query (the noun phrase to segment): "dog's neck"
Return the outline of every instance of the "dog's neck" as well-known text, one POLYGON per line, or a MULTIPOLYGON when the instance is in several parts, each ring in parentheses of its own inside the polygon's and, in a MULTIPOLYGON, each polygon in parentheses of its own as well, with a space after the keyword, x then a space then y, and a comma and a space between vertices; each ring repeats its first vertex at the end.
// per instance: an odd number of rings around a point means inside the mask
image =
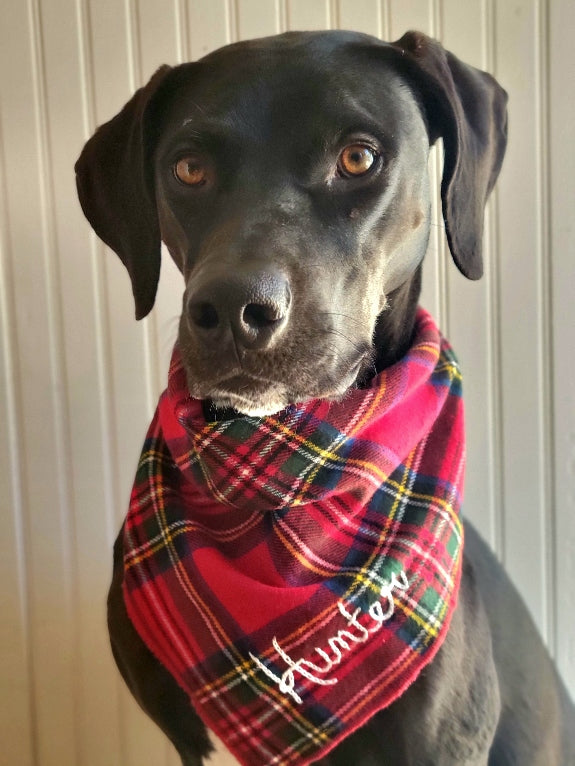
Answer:
POLYGON ((413 339, 417 307, 421 290, 421 264, 409 279, 389 294, 386 308, 379 316, 376 323, 373 343, 375 351, 375 370, 379 372, 400 360, 407 352, 413 339))

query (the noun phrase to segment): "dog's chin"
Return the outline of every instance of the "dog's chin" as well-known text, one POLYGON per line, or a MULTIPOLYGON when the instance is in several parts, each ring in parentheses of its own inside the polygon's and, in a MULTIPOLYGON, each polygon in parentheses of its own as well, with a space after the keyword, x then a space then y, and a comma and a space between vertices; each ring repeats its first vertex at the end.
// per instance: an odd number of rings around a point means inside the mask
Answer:
POLYGON ((208 398, 212 408, 216 413, 232 410, 243 415, 254 417, 264 417, 274 415, 292 405, 302 405, 314 399, 324 399, 330 401, 341 401, 349 389, 356 386, 358 375, 358 369, 352 369, 345 378, 336 384, 321 386, 314 390, 304 391, 292 391, 282 384, 270 385, 268 389, 260 384, 255 386, 253 390, 245 386, 239 391, 221 387, 215 387, 209 394, 208 398))
POLYGON ((303 405, 312 400, 321 399, 332 401, 341 401, 349 389, 360 386, 367 370, 372 369, 371 354, 365 353, 332 374, 318 372, 317 376, 308 374, 303 380, 279 380, 255 375, 244 370, 233 369, 214 381, 202 380, 192 368, 187 369, 188 388, 192 397, 203 400, 210 416, 217 420, 234 417, 239 414, 252 417, 264 417, 274 415, 290 406, 303 405))
POLYGON ((252 401, 246 398, 230 394, 220 395, 216 394, 214 397, 210 397, 211 404, 216 413, 232 410, 242 415, 259 418, 274 415, 283 410, 291 403, 286 399, 274 398, 252 401))

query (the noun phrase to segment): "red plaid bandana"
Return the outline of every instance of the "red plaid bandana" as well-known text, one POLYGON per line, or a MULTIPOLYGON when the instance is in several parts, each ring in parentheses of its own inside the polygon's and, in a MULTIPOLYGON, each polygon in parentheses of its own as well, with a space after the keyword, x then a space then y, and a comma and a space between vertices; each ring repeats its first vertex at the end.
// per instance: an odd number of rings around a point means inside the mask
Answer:
POLYGON ((245 766, 304 764, 317 760, 381 709, 392 703, 430 662, 443 641, 455 606, 461 569, 462 527, 459 519, 464 463, 463 417, 458 366, 452 352, 428 314, 420 309, 413 346, 403 360, 376 376, 365 390, 352 390, 338 403, 315 400, 264 418, 245 417, 206 423, 200 402, 189 397, 178 352, 174 352, 167 391, 162 395, 143 449, 124 529, 124 597, 130 618, 145 643, 188 694, 198 714, 245 766))

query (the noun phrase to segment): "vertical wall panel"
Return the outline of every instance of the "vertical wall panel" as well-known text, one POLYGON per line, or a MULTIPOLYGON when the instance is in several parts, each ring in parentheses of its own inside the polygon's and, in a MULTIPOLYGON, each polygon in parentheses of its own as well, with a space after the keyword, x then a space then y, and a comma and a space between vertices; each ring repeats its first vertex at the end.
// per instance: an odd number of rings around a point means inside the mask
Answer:
POLYGON ((338 21, 338 27, 342 29, 350 29, 377 36, 384 37, 383 32, 382 5, 380 0, 339 0, 337 8, 338 21))
POLYGON ((433 28, 434 4, 433 0, 413 0, 408 3, 398 0, 389 0, 390 16, 389 40, 395 40, 402 36, 404 32, 411 29, 421 31, 430 34, 434 31, 433 28))
POLYGON ((139 0, 134 9, 135 20, 137 24, 138 56, 141 84, 147 82, 157 68, 163 64, 173 65, 179 63, 178 55, 181 42, 183 21, 179 15, 179 8, 177 0, 158 4, 157 0, 139 0))
POLYGON ((232 41, 236 34, 235 25, 235 3, 231 0, 188 0, 187 9, 189 25, 189 32, 190 48, 188 52, 190 59, 197 59, 217 48, 232 41))
POLYGON ((22 418, 21 402, 18 389, 14 325, 15 313, 8 231, 10 227, 7 205, 7 195, 1 113, 0 116, 0 423, 4 424, 0 441, 0 515, 3 531, 0 537, 0 580, 3 584, 2 607, 0 615, 0 736, 6 762, 32 766, 35 741, 32 708, 33 699, 31 677, 27 560, 25 537, 25 478, 23 474, 20 434, 22 418))
POLYGON ((239 39, 246 39, 266 36, 279 33, 281 30, 281 5, 280 0, 271 0, 263 5, 260 0, 239 0, 237 7, 237 31, 239 39))
MULTIPOLYGON (((575 9, 571 0, 412 0, 111 0, 0 0, 0 422, 0 501, 4 533, 1 544, 0 580, 6 595, 0 615, 0 737, 6 762, 27 766, 180 766, 174 751, 125 690, 110 655, 105 624, 105 595, 111 571, 111 545, 125 511, 143 435, 165 379, 181 306, 182 279, 165 252, 156 306, 148 319, 136 324, 129 276, 118 258, 91 234, 76 201, 72 164, 95 126, 111 118, 160 64, 197 58, 230 41, 292 29, 351 28, 396 40, 409 27, 437 36, 461 59, 495 72, 510 93, 510 147, 503 174, 486 219, 485 279, 470 284, 457 272, 446 249, 438 189, 441 172, 441 146, 431 157, 434 226, 425 265, 423 300, 446 329, 464 367, 468 429, 467 512, 506 561, 575 694, 575 395, 573 304, 575 157, 569 131, 575 120, 572 100, 564 96, 575 78, 569 33, 575 24, 575 9)), ((233 759, 219 752, 210 763, 231 766, 233 759)))
MULTIPOLYGON (((465 486, 464 511, 494 548, 501 544, 500 522, 496 508, 500 495, 497 437, 500 432, 497 403, 498 389, 492 385, 497 374, 498 354, 493 342, 496 307, 492 305, 493 285, 497 280, 497 266, 493 262, 494 251, 491 246, 494 234, 495 212, 492 199, 485 223, 483 255, 484 275, 480 281, 470 281, 464 278, 452 262, 447 250, 446 257, 449 262, 447 266, 448 322, 446 327, 450 340, 457 352, 463 371, 466 413, 468 464, 465 486), (461 321, 466 315, 474 321, 461 321)), ((442 41, 446 48, 466 62, 479 68, 493 70, 488 51, 488 42, 494 33, 486 13, 484 0, 469 0, 464 4, 456 0, 442 0, 442 41)))
POLYGON ((514 0, 498 4, 496 17, 498 74, 512 94, 509 110, 510 140, 504 171, 498 189, 500 231, 500 263, 501 371, 503 430, 502 460, 505 519, 503 547, 504 561, 520 587, 540 627, 546 629, 547 582, 546 547, 548 540, 545 514, 548 503, 545 472, 544 397, 544 300, 542 270, 545 266, 541 233, 542 221, 540 165, 544 148, 540 141, 540 121, 541 111, 537 52, 540 33, 537 1, 532 0, 514 0))
MULTIPOLYGON (((288 28, 292 30, 309 30, 329 28, 331 19, 331 8, 329 0, 287 0, 287 20, 288 28)), ((333 26, 337 26, 337 21, 334 20, 333 26)))

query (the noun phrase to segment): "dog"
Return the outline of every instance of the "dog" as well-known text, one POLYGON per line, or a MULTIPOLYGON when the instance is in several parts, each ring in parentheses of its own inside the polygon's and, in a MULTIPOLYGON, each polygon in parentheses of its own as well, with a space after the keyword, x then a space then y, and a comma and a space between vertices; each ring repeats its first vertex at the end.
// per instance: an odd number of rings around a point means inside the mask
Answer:
MULTIPOLYGON (((430 229, 429 148, 441 137, 445 151, 441 196, 448 246, 458 268, 467 279, 480 278, 484 206, 501 168, 506 144, 506 94, 491 76, 461 62, 436 41, 412 31, 393 44, 351 31, 292 33, 229 45, 194 63, 160 68, 113 119, 99 128, 86 145, 76 165, 79 196, 84 213, 99 237, 118 254, 130 274, 138 320, 152 310, 159 276, 161 241, 166 245, 185 282, 178 341, 187 388, 210 420, 235 417, 266 418, 298 402, 342 399, 350 389, 363 389, 377 372, 391 369, 408 352, 414 336, 423 261, 430 229)), ((515 588, 471 525, 467 523, 458 602, 444 641, 432 660, 397 698, 312 761, 328 766, 409 765, 458 766, 567 766, 575 764, 575 709, 515 588)), ((144 642, 127 613, 124 590, 122 534, 116 544, 108 613, 112 650, 119 669, 136 700, 173 742, 185 766, 200 766, 213 750, 206 727, 184 690, 144 642)), ((278 682, 294 696, 294 671, 304 666, 292 663, 278 682)))

